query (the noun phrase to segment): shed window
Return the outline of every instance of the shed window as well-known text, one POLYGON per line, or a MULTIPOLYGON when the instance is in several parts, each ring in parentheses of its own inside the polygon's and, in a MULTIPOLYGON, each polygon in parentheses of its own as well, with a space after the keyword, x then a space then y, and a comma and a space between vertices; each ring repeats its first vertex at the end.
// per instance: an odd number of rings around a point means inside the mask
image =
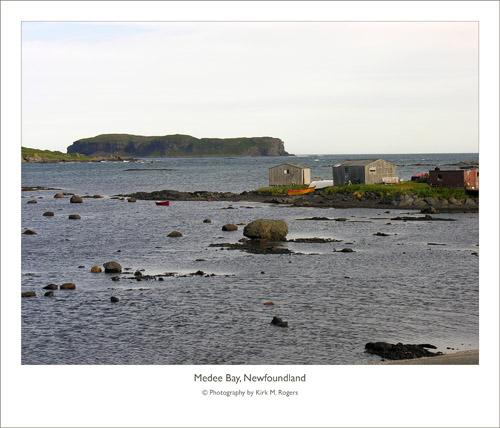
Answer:
POLYGON ((370 169, 369 167, 369 173, 375 173, 376 172, 376 168, 375 167, 371 167, 370 169))
POLYGON ((345 173, 348 173, 349 172, 349 168, 347 167, 345 167, 344 171, 345 169, 345 173))
POLYGON ((438 174, 437 180, 439 181, 443 181, 443 175, 442 174, 438 174))
POLYGON ((290 170, 288 169, 286 169, 282 172, 285 174, 290 174, 290 170))

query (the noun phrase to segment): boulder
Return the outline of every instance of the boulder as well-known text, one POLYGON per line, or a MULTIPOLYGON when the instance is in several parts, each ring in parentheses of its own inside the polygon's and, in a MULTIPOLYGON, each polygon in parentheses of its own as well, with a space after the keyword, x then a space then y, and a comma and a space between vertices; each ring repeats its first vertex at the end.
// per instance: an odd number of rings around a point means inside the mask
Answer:
POLYGON ((272 318, 271 324, 276 325, 282 327, 288 327, 288 322, 283 321, 282 319, 276 316, 272 318))
POLYGON ((54 196, 54 198, 64 198, 64 195, 61 193, 56 193, 54 196))
POLYGON ((50 284, 44 287, 43 288, 43 289, 50 290, 56 290, 58 289, 58 285, 54 284, 50 284))
POLYGON ((183 236, 182 233, 181 233, 177 231, 173 231, 166 236, 171 237, 181 237, 183 236))
POLYGON ((101 267, 97 266, 93 266, 91 269, 91 272, 94 273, 101 273, 102 271, 101 267))
POLYGON ((120 277, 118 276, 113 276, 111 279, 114 281, 119 281, 120 279, 120 277))
POLYGON ((136 202, 136 198, 130 197, 128 200, 128 202, 136 202))
POLYGON ((211 223, 211 219, 207 218, 208 219, 203 220, 203 223, 211 223))
POLYGON ((44 296, 48 297, 52 297, 54 296, 54 292, 52 291, 46 291, 48 292, 44 293, 44 296))
POLYGON ((236 225, 232 224, 225 224, 222 228, 223 231, 234 231, 238 230, 238 227, 236 225))
POLYGON ((113 302, 119 302, 119 298, 114 296, 111 296, 110 301, 113 302))
POLYGON ((21 296, 24 297, 36 297, 36 293, 33 291, 29 291, 27 292, 22 292, 21 296))
POLYGON ((51 211, 45 211, 43 214, 44 217, 54 217, 54 213, 51 211))
POLYGON ((344 248, 338 252, 349 253, 353 252, 355 251, 351 248, 344 248))
POLYGON ((122 269, 122 268, 120 264, 114 261, 110 261, 103 264, 103 265, 105 269, 105 273, 121 273, 122 269))
POLYGON ((82 197, 81 197, 77 195, 73 195, 70 199, 70 202, 73 203, 82 203, 83 201, 82 197))
POLYGON ((271 241, 286 241, 286 237, 288 233, 288 227, 285 221, 281 220, 259 219, 248 224, 244 229, 243 234, 247 237, 253 239, 271 241))
POLYGON ((426 214, 436 214, 438 212, 436 208, 434 206, 430 206, 421 210, 421 213, 426 214))
POLYGON ((26 229, 23 233, 23 234, 30 235, 35 235, 38 234, 34 231, 29 229, 26 229))
POLYGON ((71 216, 70 214, 68 218, 71 219, 81 219, 81 216, 76 214, 72 214, 71 216))
POLYGON ((94 198, 103 198, 103 196, 101 195, 96 194, 96 195, 91 196, 94 198))
POLYGON ((60 289, 75 289, 76 287, 77 286, 73 283, 63 283, 65 284, 61 284, 60 289))
POLYGON ((142 271, 141 273, 138 269, 134 274, 135 277, 141 277, 143 276, 142 271))
POLYGON ((35 204, 38 202, 35 200, 31 200, 26 203, 30 204, 35 204))

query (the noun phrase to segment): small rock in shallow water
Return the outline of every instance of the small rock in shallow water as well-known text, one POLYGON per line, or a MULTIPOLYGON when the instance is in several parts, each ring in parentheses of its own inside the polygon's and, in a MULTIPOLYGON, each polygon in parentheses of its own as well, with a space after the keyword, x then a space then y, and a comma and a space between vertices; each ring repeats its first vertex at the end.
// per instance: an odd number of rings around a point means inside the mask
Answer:
POLYGON ((267 306, 271 306, 275 305, 275 303, 270 301, 266 302, 263 304, 267 306))
POLYGON ((70 199, 70 203, 83 203, 83 199, 79 196, 77 195, 73 195, 70 199))
POLYGON ((69 215, 69 219, 81 219, 81 216, 76 214, 71 214, 73 215, 69 215))
POLYGON ((91 268, 91 272, 94 273, 101 273, 102 271, 102 269, 98 266, 94 266, 91 268))
POLYGON ((44 287, 43 288, 43 289, 50 290, 56 290, 58 289, 58 285, 54 284, 50 284, 44 287))
POLYGON ((183 236, 182 233, 181 233, 177 231, 173 231, 166 236, 171 237, 181 237, 183 236))
POLYGON ((111 296, 110 301, 113 302, 119 302, 119 298, 114 296, 111 296))
POLYGON ((43 216, 54 216, 54 212, 46 211, 48 212, 45 212, 44 211, 43 216))
POLYGON ((282 327, 288 327, 288 322, 283 321, 281 318, 274 316, 271 322, 274 326, 275 325, 282 327))
POLYGON ((64 195, 61 193, 56 193, 54 196, 54 198, 64 198, 64 195))
POLYGON ((53 291, 49 291, 45 293, 44 296, 48 297, 52 297, 54 296, 54 292, 53 291))
POLYGON ((36 293, 33 291, 30 291, 26 292, 22 292, 22 297, 36 297, 36 293))
POLYGON ((28 204, 35 204, 38 202, 35 200, 31 200, 26 203, 28 204))
POLYGON ((103 265, 105 269, 105 273, 121 273, 122 269, 121 265, 118 263, 114 261, 110 261, 103 264, 103 265))
POLYGON ((30 235, 36 235, 37 233, 35 231, 27 229, 27 230, 24 231, 23 234, 30 235))
POLYGON ((206 218, 208 219, 203 220, 203 223, 211 223, 211 219, 210 219, 206 218))
POLYGON ((65 284, 61 284, 60 289, 75 289, 76 287, 77 286, 73 283, 63 283, 65 284))
POLYGON ((111 279, 114 281, 119 281, 120 280, 119 276, 113 276, 111 279))
POLYGON ((232 224, 225 224, 222 228, 223 231, 234 231, 238 230, 238 227, 236 225, 232 224))

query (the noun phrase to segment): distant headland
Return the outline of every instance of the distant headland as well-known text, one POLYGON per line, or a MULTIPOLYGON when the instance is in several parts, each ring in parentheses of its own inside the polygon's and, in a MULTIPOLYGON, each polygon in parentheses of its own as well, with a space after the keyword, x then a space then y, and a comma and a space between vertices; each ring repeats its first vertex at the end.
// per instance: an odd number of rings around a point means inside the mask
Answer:
POLYGON ((196 138, 188 135, 144 136, 124 134, 103 134, 95 137, 77 140, 66 149, 68 154, 78 153, 88 156, 108 156, 159 157, 213 157, 236 156, 286 156, 290 155, 285 151, 283 142, 280 138, 266 137, 214 138, 196 138))

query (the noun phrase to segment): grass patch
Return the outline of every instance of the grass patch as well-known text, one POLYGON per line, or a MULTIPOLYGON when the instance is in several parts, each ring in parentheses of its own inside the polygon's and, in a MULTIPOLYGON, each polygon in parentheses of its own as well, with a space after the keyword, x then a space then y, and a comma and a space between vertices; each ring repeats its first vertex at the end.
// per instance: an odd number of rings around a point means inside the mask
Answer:
POLYGON ((390 197, 399 194, 412 194, 420 198, 431 197, 445 199, 453 198, 462 199, 469 197, 464 189, 444 188, 431 187, 426 183, 411 182, 409 181, 398 184, 381 184, 365 185, 361 184, 357 185, 349 185, 335 186, 324 189, 327 194, 346 193, 352 193, 361 198, 366 193, 371 193, 381 197, 390 197))

